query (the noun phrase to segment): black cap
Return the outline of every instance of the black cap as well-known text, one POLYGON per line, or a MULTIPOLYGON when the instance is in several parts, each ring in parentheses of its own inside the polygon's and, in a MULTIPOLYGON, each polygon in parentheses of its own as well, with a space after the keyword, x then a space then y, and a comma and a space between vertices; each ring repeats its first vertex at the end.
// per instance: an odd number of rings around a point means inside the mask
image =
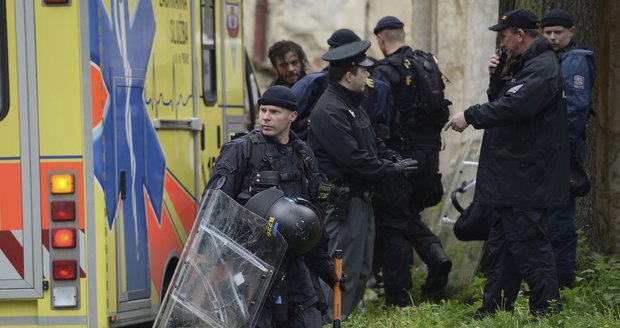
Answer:
POLYGON ((258 105, 269 105, 281 107, 293 111, 298 111, 298 102, 296 97, 294 93, 288 88, 284 86, 280 85, 276 85, 268 88, 258 100, 258 105))
POLYGON ((346 44, 358 41, 361 41, 361 38, 353 31, 347 28, 342 28, 335 31, 330 37, 327 41, 328 45, 332 47, 332 48, 336 48, 346 44))
POLYGON ((369 67, 373 65, 373 62, 366 57, 365 52, 371 45, 370 41, 366 40, 358 41, 344 45, 340 47, 333 49, 322 56, 322 59, 329 62, 330 66, 335 67, 343 67, 358 66, 369 67))
POLYGON ((569 28, 574 26, 574 21, 572 15, 568 12, 562 9, 552 9, 544 16, 541 22, 541 27, 552 26, 563 26, 569 28))
POLYGON ((500 31, 506 28, 510 27, 526 29, 538 29, 538 20, 537 16, 530 11, 525 9, 516 9, 508 12, 501 16, 497 24, 490 27, 489 26, 489 30, 496 31, 500 31))
POLYGON ((393 16, 385 16, 379 20, 377 24, 373 30, 373 32, 375 35, 386 29, 396 29, 403 28, 404 24, 404 23, 397 18, 393 16))

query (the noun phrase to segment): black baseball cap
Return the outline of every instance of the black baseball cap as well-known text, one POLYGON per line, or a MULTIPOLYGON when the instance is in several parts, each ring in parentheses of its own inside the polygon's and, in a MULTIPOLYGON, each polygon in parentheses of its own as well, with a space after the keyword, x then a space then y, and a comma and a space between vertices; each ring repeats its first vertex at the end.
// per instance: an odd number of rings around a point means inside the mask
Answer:
POLYGON ((562 9, 552 9, 545 15, 541 21, 541 27, 552 26, 563 26, 569 28, 574 26, 574 21, 572 15, 568 12, 562 9))
POLYGON ((506 28, 512 27, 516 28, 529 29, 537 29, 539 25, 538 17, 530 11, 525 9, 516 9, 508 12, 501 16, 497 24, 490 27, 489 26, 489 30, 494 31, 500 31, 506 28))
POLYGON ((363 40, 350 43, 331 50, 326 53, 322 56, 322 59, 329 62, 330 66, 335 67, 347 67, 356 66, 369 67, 373 66, 373 62, 367 58, 365 53, 371 44, 369 40, 363 40))

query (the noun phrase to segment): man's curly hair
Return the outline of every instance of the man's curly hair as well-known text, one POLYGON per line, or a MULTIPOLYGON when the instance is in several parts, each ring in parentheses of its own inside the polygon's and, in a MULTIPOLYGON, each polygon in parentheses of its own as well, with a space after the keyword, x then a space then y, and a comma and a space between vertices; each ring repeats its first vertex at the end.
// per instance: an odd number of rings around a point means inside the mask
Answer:
POLYGON ((296 54, 299 59, 301 63, 301 67, 302 75, 306 72, 308 65, 307 57, 305 53, 300 45, 292 41, 286 40, 282 40, 275 43, 269 48, 268 55, 272 66, 276 67, 276 59, 283 61, 285 56, 288 52, 292 52, 296 54))

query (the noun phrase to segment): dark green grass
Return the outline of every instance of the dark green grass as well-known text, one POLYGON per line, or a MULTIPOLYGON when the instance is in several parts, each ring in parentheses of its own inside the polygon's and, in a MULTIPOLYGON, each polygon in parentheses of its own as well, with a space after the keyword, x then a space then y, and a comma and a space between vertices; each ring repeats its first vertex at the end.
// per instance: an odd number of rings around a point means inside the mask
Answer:
POLYGON ((415 306, 406 308, 384 308, 384 300, 372 290, 368 289, 366 299, 342 326, 347 327, 487 327, 596 327, 604 328, 620 327, 620 260, 616 257, 606 257, 590 252, 584 248, 583 239, 579 245, 578 272, 574 288, 561 290, 561 298, 564 309, 561 313, 544 317, 535 317, 530 314, 525 293, 527 286, 523 285, 522 291, 519 295, 513 312, 503 312, 483 320, 473 320, 472 316, 477 308, 481 307, 481 297, 485 279, 477 276, 472 284, 461 287, 448 285, 444 295, 435 295, 433 299, 424 296, 419 290, 427 271, 424 267, 413 269, 414 288, 410 294, 415 306))

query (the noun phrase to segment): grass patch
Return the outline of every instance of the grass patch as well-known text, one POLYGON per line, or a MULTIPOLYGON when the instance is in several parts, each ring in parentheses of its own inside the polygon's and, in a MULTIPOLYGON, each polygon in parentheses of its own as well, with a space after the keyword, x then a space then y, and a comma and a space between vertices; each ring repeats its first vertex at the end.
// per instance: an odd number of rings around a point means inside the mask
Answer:
MULTIPOLYGON (((527 296, 520 292, 513 312, 501 312, 494 316, 479 320, 472 319, 475 310, 480 307, 484 278, 477 276, 472 284, 462 287, 447 286, 445 294, 437 299, 429 299, 418 290, 425 278, 426 271, 424 267, 412 269, 415 288, 410 293, 415 306, 406 308, 385 307, 383 298, 370 290, 364 303, 358 307, 348 320, 342 323, 342 327, 375 327, 379 328, 398 327, 478 327, 482 328, 511 327, 592 327, 604 328, 620 327, 620 259, 616 257, 607 257, 585 250, 584 241, 580 240, 578 254, 578 271, 574 288, 561 290, 563 309, 561 313, 545 317, 534 317, 529 312, 527 296)), ((522 290, 527 289, 524 284, 522 290)))

